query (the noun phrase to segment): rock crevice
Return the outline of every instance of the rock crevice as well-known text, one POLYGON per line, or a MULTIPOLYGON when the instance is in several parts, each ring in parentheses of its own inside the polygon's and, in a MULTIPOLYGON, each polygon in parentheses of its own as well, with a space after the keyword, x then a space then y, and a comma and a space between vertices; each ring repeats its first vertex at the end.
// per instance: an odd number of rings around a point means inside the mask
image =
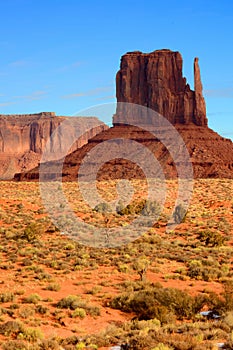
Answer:
MULTIPOLYGON (((70 118, 63 116, 56 116, 54 112, 42 112, 42 113, 22 115, 0 115, 0 179, 11 179, 16 172, 27 171, 37 166, 41 158, 45 145, 55 130, 61 123, 70 118)), ((58 133, 55 139, 53 138, 51 142, 51 160, 60 159, 66 142, 70 142, 64 135, 58 133)), ((69 152, 81 147, 88 142, 89 139, 104 130, 108 128, 103 122, 99 126, 89 130, 81 135, 74 145, 70 148, 69 152)), ((70 129, 70 135, 73 135, 72 122, 70 129)))
MULTIPOLYGON (((130 52, 122 56, 120 68, 116 76, 116 92, 117 102, 124 102, 138 104, 149 108, 161 114, 173 124, 187 124, 192 123, 202 127, 207 125, 205 102, 202 93, 202 86, 199 66, 197 57, 194 61, 194 81, 195 91, 191 90, 182 72, 183 61, 180 53, 171 51, 166 49, 158 50, 148 54, 142 53, 138 51, 134 52, 130 52)), ((112 123, 118 124, 118 116, 126 113, 122 104, 117 108, 117 112, 112 123)))

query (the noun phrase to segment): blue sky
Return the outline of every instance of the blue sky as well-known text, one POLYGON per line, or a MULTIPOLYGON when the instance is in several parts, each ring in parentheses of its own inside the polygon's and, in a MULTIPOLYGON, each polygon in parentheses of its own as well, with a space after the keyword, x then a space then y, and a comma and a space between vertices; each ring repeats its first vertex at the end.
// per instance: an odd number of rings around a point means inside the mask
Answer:
POLYGON ((180 51, 184 61, 184 74, 193 88, 193 60, 196 55, 199 59, 210 127, 224 136, 233 138, 233 42, 232 38, 233 28, 233 2, 229 0, 176 1, 136 0, 101 1, 88 0, 84 1, 76 0, 9 0, 0 2, 1 21, 0 26, 0 45, 1 49, 0 62, 0 114, 31 113, 42 111, 55 111, 57 115, 72 115, 78 111, 97 104, 115 102, 115 75, 119 67, 121 55, 129 51, 139 50, 147 53, 162 48, 180 51))

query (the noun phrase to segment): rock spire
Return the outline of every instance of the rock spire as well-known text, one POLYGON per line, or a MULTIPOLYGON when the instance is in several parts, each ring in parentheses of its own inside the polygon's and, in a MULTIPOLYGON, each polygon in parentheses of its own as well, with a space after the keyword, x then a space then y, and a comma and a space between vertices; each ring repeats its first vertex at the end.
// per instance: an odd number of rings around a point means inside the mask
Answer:
MULTIPOLYGON (((207 125, 206 110, 204 98, 202 94, 202 86, 199 66, 197 57, 194 61, 194 81, 195 91, 191 90, 182 72, 182 65, 183 63, 181 54, 167 49, 161 49, 148 54, 137 51, 127 53, 121 57, 120 69, 116 76, 116 92, 117 102, 125 102, 137 104, 151 108, 165 117, 173 124, 188 124, 192 123, 201 126, 207 125)), ((117 116, 122 112, 122 105, 117 111, 116 115, 113 120, 114 124, 118 124, 117 116)))

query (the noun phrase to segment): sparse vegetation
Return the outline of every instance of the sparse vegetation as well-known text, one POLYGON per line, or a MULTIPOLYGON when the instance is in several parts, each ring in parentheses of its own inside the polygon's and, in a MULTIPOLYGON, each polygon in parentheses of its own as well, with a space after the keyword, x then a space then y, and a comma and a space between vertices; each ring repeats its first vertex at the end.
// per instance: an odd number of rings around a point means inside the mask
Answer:
MULTIPOLYGON (((74 184, 64 183, 64 190, 76 213, 85 221, 91 224, 107 228, 128 226, 138 215, 151 216, 159 214, 158 220, 135 241, 115 248, 101 249, 84 246, 60 233, 49 220, 40 200, 37 183, 0 183, 1 201, 0 216, 1 222, 0 235, 1 239, 0 246, 1 273, 0 286, 0 320, 1 348, 9 350, 13 349, 42 350, 57 350, 61 348, 72 350, 79 348, 92 349, 103 346, 109 347, 116 344, 128 344, 129 349, 139 350, 208 350, 213 349, 218 341, 225 341, 229 349, 232 347, 233 276, 232 271, 233 257, 232 238, 232 180, 195 180, 194 195, 184 222, 178 224, 173 232, 165 229, 175 204, 174 195, 176 184, 172 181, 167 181, 167 201, 162 209, 157 202, 149 202, 143 199, 146 186, 142 183, 137 183, 138 192, 133 197, 129 205, 118 208, 118 212, 105 210, 94 211, 86 205, 77 193, 74 184), (65 334, 51 339, 46 329, 50 329, 53 334, 65 334), (95 333, 90 330, 90 323, 94 327, 102 327, 100 331, 95 333), (202 316, 199 311, 212 310, 209 316, 202 316), (217 321, 210 319, 214 314, 219 317, 217 321)), ((113 182, 99 182, 98 186, 105 194, 106 200, 114 200, 115 188, 113 182)), ((181 209, 176 209, 178 216, 182 216, 181 209)))

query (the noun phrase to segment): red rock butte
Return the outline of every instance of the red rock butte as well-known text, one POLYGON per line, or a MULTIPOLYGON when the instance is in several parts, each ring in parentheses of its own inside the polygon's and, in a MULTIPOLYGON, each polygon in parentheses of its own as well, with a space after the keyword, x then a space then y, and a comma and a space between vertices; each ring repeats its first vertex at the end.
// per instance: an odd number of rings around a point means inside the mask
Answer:
MULTIPOLYGON (((116 76, 116 86, 117 108, 116 113, 113 117, 113 127, 102 131, 90 139, 85 145, 66 156, 63 163, 62 176, 64 181, 70 181, 77 180, 77 175, 82 176, 79 171, 81 162, 96 146, 101 145, 105 141, 112 140, 111 149, 107 150, 100 147, 100 152, 93 161, 93 167, 90 167, 90 174, 105 152, 109 153, 109 160, 98 170, 97 179, 136 178, 146 177, 138 165, 125 159, 111 158, 113 151, 119 148, 119 139, 126 139, 135 141, 150 150, 158 161, 166 178, 177 178, 177 172, 176 163, 168 149, 159 138, 142 128, 133 126, 134 119, 144 119, 143 115, 132 116, 128 123, 127 104, 136 104, 159 113, 174 126, 184 141, 192 164, 194 178, 233 178, 233 144, 231 140, 222 137, 208 127, 205 102, 202 92, 202 87, 200 71, 197 57, 194 61, 194 91, 190 89, 182 72, 182 58, 180 53, 162 49, 151 53, 131 52, 122 56, 119 70, 116 76)), ((24 173, 16 174, 15 180, 39 180, 39 167, 24 173)), ((52 162, 47 165, 50 170, 47 179, 56 180, 57 175, 56 170, 56 162, 52 162)), ((155 122, 151 127, 160 128, 155 122)), ((161 133, 167 132, 162 129, 161 133)))
MULTIPOLYGON (((199 126, 203 126, 207 125, 205 100, 202 94, 202 86, 198 58, 194 58, 194 85, 195 89, 193 92, 183 76, 182 67, 183 63, 181 53, 163 49, 147 54, 142 53, 138 51, 134 52, 130 52, 122 56, 120 68, 116 76, 116 93, 117 101, 137 104, 151 109, 157 112, 166 118, 171 124, 186 124, 193 123, 199 126)), ((119 107, 113 122, 115 126, 118 123, 117 116, 125 113, 119 107)))

